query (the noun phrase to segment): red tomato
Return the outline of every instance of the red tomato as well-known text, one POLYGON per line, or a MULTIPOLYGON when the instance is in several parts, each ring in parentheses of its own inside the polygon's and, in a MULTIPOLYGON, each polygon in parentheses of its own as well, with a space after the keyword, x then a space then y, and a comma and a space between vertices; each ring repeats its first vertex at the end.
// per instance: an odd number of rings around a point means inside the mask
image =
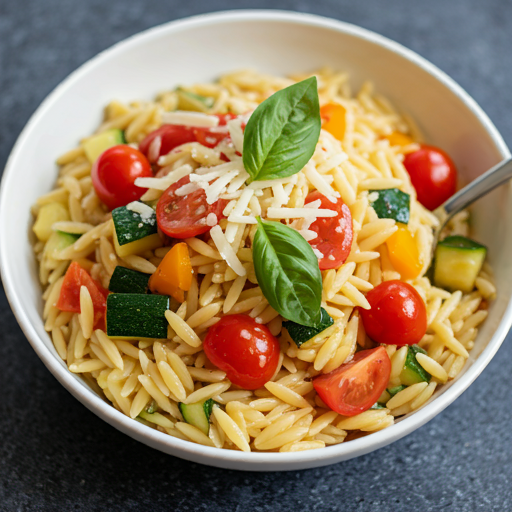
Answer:
POLYGON ((404 165, 410 176, 412 183, 416 190, 418 201, 424 206, 430 210, 434 210, 455 193, 457 181, 457 171, 453 162, 447 154, 438 148, 430 146, 422 145, 418 151, 404 155, 404 165))
POLYGON ((350 209, 339 197, 334 204, 328 198, 317 191, 315 191, 307 196, 305 203, 308 204, 319 199, 322 202, 319 208, 334 210, 338 212, 337 217, 328 217, 318 218, 308 229, 317 232, 317 237, 309 242, 313 249, 317 249, 323 256, 319 261, 319 266, 321 270, 337 268, 344 263, 350 253, 352 243, 353 235, 352 219, 350 209))
POLYGON ((180 196, 176 195, 176 190, 189 183, 191 179, 187 176, 168 188, 162 195, 157 204, 156 214, 158 226, 164 234, 174 238, 182 239, 197 236, 206 233, 212 228, 206 224, 206 218, 211 212, 216 215, 219 221, 222 217, 222 213, 227 203, 225 200, 218 200, 210 206, 206 200, 206 195, 203 189, 199 189, 184 196, 180 196))
POLYGON ((425 303, 416 290, 410 285, 404 282, 396 280, 390 280, 382 283, 367 293, 366 297, 371 306, 370 310, 360 309, 362 319, 365 331, 371 339, 379 343, 400 345, 411 345, 419 342, 426 332, 427 326, 427 317, 425 303))
POLYGON ((209 360, 220 369, 226 372, 227 376, 232 383, 242 388, 250 390, 259 388, 269 381, 277 368, 280 351, 278 340, 272 335, 267 327, 258 323, 248 315, 236 314, 222 317, 220 321, 210 328, 204 342, 204 351, 209 360))
POLYGON ((95 327, 100 327, 106 308, 106 299, 108 292, 83 269, 77 262, 72 262, 65 275, 56 307, 62 311, 76 312, 80 312, 80 289, 82 285, 87 287, 91 297, 94 307, 95 319, 95 327))
POLYGON ((352 361, 342 365, 335 370, 327 374, 319 376, 313 379, 313 386, 324 403, 334 411, 345 416, 354 416, 367 410, 376 403, 383 391, 387 387, 391 371, 391 362, 384 347, 378 347, 373 349, 366 350, 356 353, 352 361))
POLYGON ((171 151, 176 147, 189 142, 194 142, 197 140, 194 128, 188 126, 176 125, 164 125, 147 135, 139 145, 140 151, 149 158, 150 146, 156 137, 160 137, 160 143, 157 154, 152 156, 151 162, 156 162, 160 156, 168 154, 171 151))
POLYGON ((102 202, 111 210, 137 200, 142 196, 147 189, 136 187, 134 183, 137 177, 152 177, 153 175, 150 164, 145 156, 139 151, 127 145, 118 145, 108 149, 101 154, 93 165, 91 173, 93 183, 96 193, 102 202))

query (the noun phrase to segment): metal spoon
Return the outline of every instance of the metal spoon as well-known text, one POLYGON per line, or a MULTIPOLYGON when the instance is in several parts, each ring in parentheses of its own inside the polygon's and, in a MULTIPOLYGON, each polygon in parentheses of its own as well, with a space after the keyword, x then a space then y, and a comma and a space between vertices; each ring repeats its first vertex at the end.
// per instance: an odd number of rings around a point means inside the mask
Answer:
POLYGON ((450 219, 457 213, 464 209, 480 198, 512 178, 512 158, 508 158, 495 166, 460 190, 446 201, 433 212, 440 222, 438 227, 434 230, 434 242, 432 246, 432 252, 431 257, 432 259, 442 230, 450 219))

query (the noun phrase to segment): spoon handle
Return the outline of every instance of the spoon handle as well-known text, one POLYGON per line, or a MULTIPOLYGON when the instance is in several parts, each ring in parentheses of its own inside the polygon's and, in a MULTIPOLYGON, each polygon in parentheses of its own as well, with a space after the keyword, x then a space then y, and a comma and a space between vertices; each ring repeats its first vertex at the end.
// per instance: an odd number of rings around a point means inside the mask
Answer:
POLYGON ((512 178, 512 158, 508 158, 495 166, 460 190, 439 207, 434 213, 446 223, 453 215, 469 206, 472 203, 512 178))

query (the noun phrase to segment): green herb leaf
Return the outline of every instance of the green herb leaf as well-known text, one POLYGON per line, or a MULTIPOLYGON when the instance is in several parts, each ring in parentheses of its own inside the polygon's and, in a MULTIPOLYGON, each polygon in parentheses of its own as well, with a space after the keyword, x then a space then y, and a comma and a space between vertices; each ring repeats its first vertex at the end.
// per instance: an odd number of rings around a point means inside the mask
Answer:
POLYGON ((244 132, 243 159, 244 166, 253 180, 269 180, 287 177, 299 172, 310 159, 314 152, 320 134, 321 122, 316 77, 312 77, 277 92, 259 105, 251 116, 244 132))
POLYGON ((287 329, 289 335, 300 349, 301 345, 317 335, 332 325, 334 321, 324 308, 321 308, 321 316, 320 323, 313 327, 309 327, 298 324, 292 321, 287 321, 283 322, 283 327, 287 329))
POLYGON ((253 245, 253 257, 256 276, 263 293, 269 304, 285 318, 302 325, 313 327, 319 324, 321 319, 321 310, 322 280, 317 258, 311 247, 298 232, 278 222, 264 221, 258 218, 258 226, 253 245))

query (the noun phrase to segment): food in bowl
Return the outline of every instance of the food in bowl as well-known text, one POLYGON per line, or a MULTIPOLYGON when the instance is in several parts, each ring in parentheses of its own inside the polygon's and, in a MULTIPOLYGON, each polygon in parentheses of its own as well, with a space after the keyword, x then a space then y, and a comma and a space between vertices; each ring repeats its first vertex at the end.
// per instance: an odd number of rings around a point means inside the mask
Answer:
POLYGON ((456 191, 456 168, 443 150, 422 144, 418 130, 367 84, 352 98, 347 75, 327 70, 287 79, 245 71, 225 75, 213 84, 199 84, 160 94, 154 102, 109 103, 99 130, 59 158, 58 188, 40 198, 34 207, 37 254, 45 304, 43 316, 57 351, 73 373, 81 374, 124 414, 172 436, 209 446, 247 451, 300 451, 336 444, 392 425, 396 418, 418 409, 432 397, 435 389, 460 373, 496 290, 485 258, 486 248, 469 238, 466 212, 453 219, 436 251, 435 265, 430 269, 430 253, 437 219, 430 211, 456 191))

